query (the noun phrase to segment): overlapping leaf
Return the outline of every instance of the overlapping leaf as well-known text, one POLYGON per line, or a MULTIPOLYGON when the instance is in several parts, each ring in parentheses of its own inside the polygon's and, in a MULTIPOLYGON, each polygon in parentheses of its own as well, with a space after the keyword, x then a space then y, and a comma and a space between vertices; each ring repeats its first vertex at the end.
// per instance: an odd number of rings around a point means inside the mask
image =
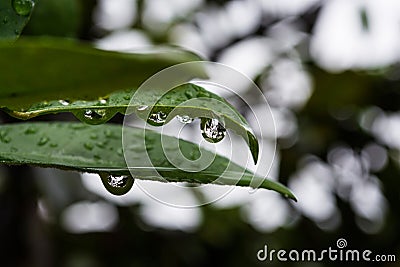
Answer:
MULTIPOLYGON (((141 161, 148 157, 151 161, 154 169, 159 173, 164 180, 148 174, 149 169, 134 169, 135 179, 147 179, 160 181, 177 182, 212 183, 219 177, 218 184, 249 186, 253 177, 252 173, 233 163, 226 158, 217 155, 211 165, 199 172, 189 172, 180 170, 171 165, 165 155, 161 143, 161 134, 147 130, 144 137, 143 129, 133 128, 127 129, 128 136, 123 147, 121 142, 122 126, 108 124, 97 126, 91 126, 80 123, 19 123, 4 125, 0 131, 0 162, 8 164, 28 164, 40 166, 98 173, 107 173, 115 175, 131 175, 124 158, 124 152, 137 161, 137 165, 141 166, 141 161), (143 150, 137 144, 143 143, 143 140, 149 140, 143 150), (227 176, 224 172, 229 163, 231 172, 227 176), (241 175, 239 180, 234 179, 235 175, 231 175, 232 171, 241 175)), ((295 199, 294 195, 285 187, 278 183, 265 179, 260 187, 276 191, 290 198, 295 199)), ((198 145, 185 141, 180 140, 180 150, 187 155, 199 153, 198 145)), ((162 144, 175 142, 174 137, 163 136, 162 144)), ((211 152, 201 149, 200 153, 206 157, 211 156, 211 152)))

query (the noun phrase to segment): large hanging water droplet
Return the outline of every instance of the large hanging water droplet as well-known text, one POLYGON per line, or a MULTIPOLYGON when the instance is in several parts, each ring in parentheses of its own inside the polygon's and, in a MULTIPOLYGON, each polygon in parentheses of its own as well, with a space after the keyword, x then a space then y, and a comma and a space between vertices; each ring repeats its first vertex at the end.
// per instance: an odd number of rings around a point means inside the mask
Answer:
POLYGON ((214 143, 220 142, 225 136, 226 134, 226 130, 218 120, 213 118, 214 119, 202 118, 200 127, 201 127, 202 136, 209 142, 214 143))
POLYGON ((191 118, 191 117, 187 115, 183 115, 183 116, 178 115, 175 117, 179 120, 178 121, 184 124, 188 124, 192 122, 193 122, 193 118, 191 118))
POLYGON ((84 117, 90 120, 97 120, 103 118, 104 114, 104 111, 102 110, 94 110, 86 109, 84 113, 84 117))
POLYGON ((107 180, 109 185, 111 185, 113 187, 122 187, 126 186, 127 183, 129 178, 127 177, 129 176, 115 176, 109 175, 107 180))
POLYGON ((105 173, 101 173, 100 176, 103 184, 107 190, 111 193, 115 195, 122 195, 127 193, 132 187, 134 183, 134 179, 132 176, 128 175, 113 175, 105 173))
POLYGON ((165 123, 167 116, 168 115, 161 111, 158 111, 158 112, 150 114, 149 118, 148 116, 148 121, 151 125, 155 126, 159 126, 165 123))
POLYGON ((31 0, 12 0, 12 6, 14 10, 18 15, 23 16, 27 16, 31 13, 32 9, 34 6, 34 2, 31 0))

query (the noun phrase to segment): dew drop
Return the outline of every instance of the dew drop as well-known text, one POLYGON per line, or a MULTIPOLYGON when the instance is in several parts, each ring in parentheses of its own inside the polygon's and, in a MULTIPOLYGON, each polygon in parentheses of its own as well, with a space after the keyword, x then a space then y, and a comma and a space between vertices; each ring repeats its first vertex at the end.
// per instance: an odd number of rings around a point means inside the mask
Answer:
POLYGON ((136 109, 139 111, 144 111, 148 109, 148 106, 146 105, 141 105, 136 109))
POLYGON ((6 15, 3 19, 3 24, 7 24, 8 22, 8 18, 6 15))
POLYGON ((120 157, 121 156, 123 155, 123 149, 122 148, 118 148, 117 153, 120 157))
POLYGON ((58 146, 58 144, 54 143, 50 143, 50 147, 53 147, 54 148, 58 146))
POLYGON ((93 139, 94 140, 98 138, 98 135, 94 133, 90 134, 90 139, 93 139))
POLYGON ((156 126, 162 125, 166 120, 167 116, 168 115, 161 111, 158 111, 160 112, 150 114, 149 118, 148 119, 149 123, 156 126))
POLYGON ((7 143, 11 142, 11 138, 9 137, 7 132, 3 130, 1 131, 0 132, 0 141, 4 143, 7 143))
POLYGON ((85 118, 91 120, 95 120, 102 119, 104 115, 103 112, 103 110, 93 110, 87 109, 86 111, 85 109, 84 116, 85 118))
POLYGON ((99 100, 100 104, 104 105, 107 104, 107 100, 103 99, 101 99, 99 100))
POLYGON ((217 119, 210 119, 202 118, 200 127, 201 127, 202 136, 209 142, 214 143, 220 142, 225 136, 226 134, 226 130, 222 125, 217 119))
POLYGON ((84 145, 85 149, 90 150, 92 150, 94 146, 93 145, 92 143, 84 143, 84 145))
POLYGON ((178 121, 184 124, 188 124, 192 122, 193 122, 193 118, 191 118, 191 117, 187 115, 183 115, 183 116, 178 115, 175 117, 179 120, 178 121))
POLYGON ((128 176, 115 176, 109 175, 107 180, 108 184, 112 186, 113 187, 122 187, 126 186, 128 180, 128 176))
POLYGON ((185 96, 190 99, 194 97, 195 96, 195 92, 194 94, 193 90, 189 89, 185 91, 185 96))
POLYGON ((96 145, 97 146, 101 148, 104 148, 107 144, 107 142, 103 141, 99 141, 101 142, 97 142, 96 145))
POLYGON ((34 2, 31 0, 13 0, 12 2, 12 6, 14 10, 18 15, 23 16, 28 16, 31 12, 34 5, 34 2))
POLYGON ((5 143, 7 143, 11 142, 11 138, 9 136, 5 136, 4 138, 3 136, 1 141, 5 143))
POLYGON ((108 137, 109 138, 113 136, 113 134, 111 130, 107 129, 103 131, 105 132, 104 133, 105 137, 108 137))
POLYGON ((11 147, 11 152, 18 152, 18 148, 15 147, 11 147))
POLYGON ((67 106, 71 103, 67 100, 60 100, 58 101, 61 105, 66 106, 67 106))
POLYGON ((105 173, 100 173, 100 176, 104 186, 109 192, 115 195, 122 195, 127 193, 132 187, 134 183, 134 179, 132 176, 128 175, 113 175, 105 173))
POLYGON ((44 136, 40 138, 37 144, 37 145, 42 146, 43 146, 49 142, 47 141, 51 140, 47 137, 44 136))
POLYGON ((74 112, 74 115, 80 120, 85 123, 95 125, 104 123, 111 118, 114 114, 113 112, 107 112, 107 110, 103 109, 87 109, 82 112, 81 110, 79 111, 74 112))

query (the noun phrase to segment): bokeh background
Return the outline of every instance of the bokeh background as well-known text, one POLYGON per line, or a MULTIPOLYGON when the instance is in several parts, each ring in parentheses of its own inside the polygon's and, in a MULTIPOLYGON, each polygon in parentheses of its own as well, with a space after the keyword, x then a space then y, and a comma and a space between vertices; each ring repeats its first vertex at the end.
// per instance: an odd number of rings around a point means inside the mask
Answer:
MULTIPOLYGON (((400 109, 400 2, 395 0, 297 0, 238 0, 234 1, 180 0, 38 0, 32 18, 22 36, 45 35, 79 39, 106 50, 133 51, 155 45, 177 45, 195 52, 208 60, 223 63, 235 68, 255 81, 269 102, 275 120, 276 134, 265 135, 265 154, 272 153, 275 143, 277 148, 269 176, 289 186, 300 200, 296 203, 285 200, 276 193, 264 190, 250 193, 248 189, 236 188, 226 197, 216 203, 193 209, 181 209, 167 206, 153 200, 136 188, 126 196, 116 197, 107 192, 96 175, 26 167, 0 167, 0 266, 63 266, 67 267, 124 266, 332 266, 339 265, 368 266, 364 263, 322 262, 285 263, 277 262, 259 262, 255 254, 266 245, 272 249, 314 249, 318 251, 336 246, 336 239, 346 238, 349 249, 370 249, 376 254, 396 254, 397 262, 369 263, 374 266, 400 266, 400 109)), ((170 196, 177 196, 194 205, 202 198, 211 198, 219 189, 193 193, 163 184, 155 184, 153 188, 170 196)), ((41 120, 73 120, 69 114, 37 118, 41 120)), ((251 96, 254 92, 245 88, 237 88, 241 94, 251 96)), ((248 109, 239 105, 239 109, 253 123, 248 109)), ((15 120, 1 113, 3 123, 15 120)), ((123 116, 117 116, 112 122, 121 124, 123 116)), ((251 108, 257 109, 259 104, 255 98, 251 108)))

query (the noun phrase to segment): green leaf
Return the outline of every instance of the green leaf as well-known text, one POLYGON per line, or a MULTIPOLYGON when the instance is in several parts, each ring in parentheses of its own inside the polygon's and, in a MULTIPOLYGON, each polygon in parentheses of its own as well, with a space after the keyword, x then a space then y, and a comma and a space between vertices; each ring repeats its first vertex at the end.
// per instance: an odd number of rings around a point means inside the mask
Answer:
POLYGON ((0 39, 6 40, 8 42, 16 40, 20 35, 23 29, 29 21, 31 15, 34 8, 35 2, 34 0, 2 0, 0 3, 0 39))
MULTIPOLYGON (((111 94, 106 98, 94 101, 76 101, 70 102, 69 100, 55 101, 46 101, 35 104, 23 111, 15 111, 3 108, 4 110, 14 117, 22 119, 29 119, 40 115, 63 112, 73 112, 78 119, 89 124, 101 124, 106 122, 110 119, 118 112, 123 114, 127 114, 135 112, 138 116, 155 126, 160 126, 165 123, 156 123, 148 118, 153 114, 162 114, 166 116, 165 124, 176 116, 187 116, 191 118, 216 118, 222 123, 225 128, 233 130, 234 132, 243 137, 250 147, 254 161, 257 162, 259 150, 257 139, 244 117, 239 113, 224 99, 200 87, 193 84, 184 84, 173 89, 164 95, 162 91, 158 90, 146 90, 141 93, 137 93, 137 90, 115 92, 111 94), (141 110, 140 107, 148 107, 147 110, 141 110)), ((48 95, 42 95, 42 99, 48 99, 48 95)))
POLYGON ((122 143, 122 126, 106 124, 97 126, 91 126, 80 123, 20 123, 18 124, 7 124, 1 127, 0 134, 0 162, 8 164, 27 164, 45 167, 53 167, 63 169, 115 175, 131 175, 125 161, 124 155, 135 162, 135 166, 130 168, 134 173, 134 178, 169 182, 214 183, 229 185, 250 186, 251 179, 264 179, 260 187, 273 190, 295 200, 295 196, 284 186, 278 183, 258 177, 253 177, 252 173, 233 163, 226 158, 217 155, 209 166, 203 170, 198 172, 185 171, 175 168, 166 156, 166 151, 172 148, 167 146, 179 142, 179 148, 186 157, 195 160, 200 154, 206 159, 214 157, 212 153, 199 147, 195 144, 167 136, 163 136, 153 131, 134 128, 124 128, 124 147, 122 143), (154 175, 155 169, 163 178, 154 175), (152 163, 149 167, 147 159, 152 163))
MULTIPOLYGON (((94 100, 108 95, 115 91, 136 88, 148 78, 164 68, 180 63, 199 60, 199 57, 187 51, 166 49, 157 52, 139 53, 133 54, 99 50, 88 45, 67 39, 47 38, 22 38, 12 45, 5 42, 0 42, 0 107, 6 107, 12 110, 23 110, 38 102, 44 101, 67 99, 72 100, 94 100)), ((189 76, 204 77, 204 72, 199 69, 188 68, 186 71, 189 76)))
MULTIPOLYGON (((65 37, 78 38, 78 34, 79 34, 83 25, 83 14, 82 5, 90 1, 70 0, 40 0, 37 7, 33 13, 30 21, 24 30, 24 33, 28 35, 41 35, 65 37)), ((88 19, 92 19, 88 15, 88 19)))

